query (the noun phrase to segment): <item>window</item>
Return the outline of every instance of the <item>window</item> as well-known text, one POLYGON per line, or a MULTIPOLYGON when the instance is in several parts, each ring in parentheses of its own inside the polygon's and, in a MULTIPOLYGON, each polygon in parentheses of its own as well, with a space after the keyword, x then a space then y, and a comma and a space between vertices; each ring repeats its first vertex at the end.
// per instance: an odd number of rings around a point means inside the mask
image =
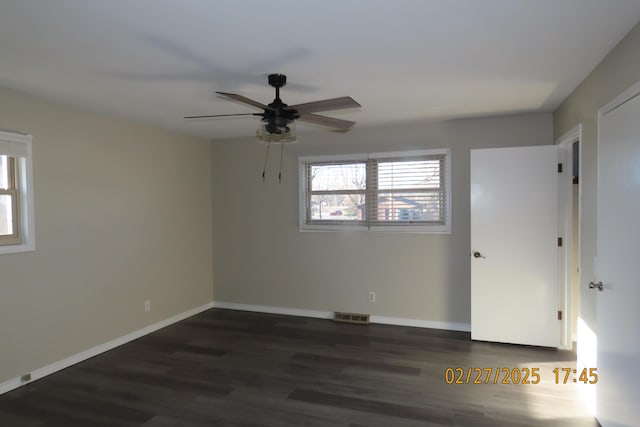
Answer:
POLYGON ((18 210, 19 200, 16 186, 17 178, 16 158, 5 155, 0 155, 0 244, 15 244, 20 242, 20 232, 19 234, 20 224, 18 210))
POLYGON ((359 229, 444 233, 450 233, 450 150, 425 150, 399 153, 379 153, 343 156, 303 157, 299 159, 300 173, 300 230, 336 230, 359 229))
POLYGON ((35 244, 33 224, 33 199, 31 181, 32 174, 31 169, 31 136, 0 131, 0 253, 22 252, 35 249, 35 244))

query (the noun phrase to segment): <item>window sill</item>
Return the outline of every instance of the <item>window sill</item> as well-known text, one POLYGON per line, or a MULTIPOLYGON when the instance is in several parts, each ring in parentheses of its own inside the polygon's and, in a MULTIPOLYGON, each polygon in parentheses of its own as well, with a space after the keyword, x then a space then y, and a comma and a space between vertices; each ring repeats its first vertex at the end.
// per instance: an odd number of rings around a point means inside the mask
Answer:
POLYGON ((30 243, 17 244, 9 245, 4 245, 0 246, 0 255, 5 254, 20 253, 27 252, 31 252, 35 251, 35 243, 30 242, 30 243))
POLYGON ((407 234, 452 234, 451 227, 447 226, 377 226, 369 227, 365 225, 308 225, 304 224, 299 227, 299 232, 339 232, 354 231, 361 232, 384 233, 407 234))

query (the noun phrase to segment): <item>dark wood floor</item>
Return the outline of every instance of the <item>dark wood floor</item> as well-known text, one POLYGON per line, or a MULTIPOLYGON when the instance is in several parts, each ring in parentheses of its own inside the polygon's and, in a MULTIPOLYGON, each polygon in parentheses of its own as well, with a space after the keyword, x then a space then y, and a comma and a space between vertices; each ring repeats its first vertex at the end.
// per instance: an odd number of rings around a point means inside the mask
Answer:
POLYGON ((347 426, 351 427, 456 426, 532 426, 593 427, 598 425, 578 403, 574 384, 555 385, 553 367, 574 367, 575 355, 570 352, 519 346, 473 342, 467 333, 378 325, 352 325, 323 320, 213 309, 6 394, 0 396, 0 426, 14 427, 61 426, 142 426, 146 427, 187 426, 347 426), (481 368, 540 368, 541 384, 532 385, 474 384, 450 385, 445 382, 446 367, 481 368))

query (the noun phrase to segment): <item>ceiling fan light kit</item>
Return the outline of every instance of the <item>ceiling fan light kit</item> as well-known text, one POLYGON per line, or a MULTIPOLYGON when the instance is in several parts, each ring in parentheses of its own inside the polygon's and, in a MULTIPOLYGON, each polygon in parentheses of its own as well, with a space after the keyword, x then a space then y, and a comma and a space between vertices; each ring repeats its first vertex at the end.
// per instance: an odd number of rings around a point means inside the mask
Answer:
POLYGON ((286 143, 295 142, 297 138, 295 131, 295 122, 292 122, 286 125, 278 127, 274 127, 267 123, 261 124, 256 132, 256 136, 259 141, 269 143, 286 143))
POLYGON ((325 126, 339 132, 344 132, 351 129, 356 122, 319 115, 313 113, 328 111, 361 107, 354 99, 348 96, 288 106, 280 99, 280 88, 286 85, 287 77, 282 74, 272 74, 268 76, 268 84, 275 88, 275 99, 269 104, 264 104, 238 94, 222 92, 215 93, 230 100, 238 102, 263 110, 263 112, 250 114, 245 113, 213 115, 185 116, 185 120, 201 119, 221 117, 254 115, 261 118, 262 122, 256 133, 258 140, 269 143, 274 142, 283 143, 296 141, 295 124, 296 119, 310 124, 325 126))

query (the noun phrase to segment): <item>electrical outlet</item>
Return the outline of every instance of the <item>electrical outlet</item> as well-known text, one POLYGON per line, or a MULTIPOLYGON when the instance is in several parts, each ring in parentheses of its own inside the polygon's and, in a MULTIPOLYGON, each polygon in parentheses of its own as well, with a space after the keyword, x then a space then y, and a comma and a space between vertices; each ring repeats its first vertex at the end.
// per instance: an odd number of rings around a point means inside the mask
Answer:
POLYGON ((144 308, 145 312, 150 312, 151 308, 151 302, 150 300, 146 300, 144 303, 144 308))
POLYGON ((375 302, 376 298, 375 292, 371 291, 369 293, 369 302, 375 302))

